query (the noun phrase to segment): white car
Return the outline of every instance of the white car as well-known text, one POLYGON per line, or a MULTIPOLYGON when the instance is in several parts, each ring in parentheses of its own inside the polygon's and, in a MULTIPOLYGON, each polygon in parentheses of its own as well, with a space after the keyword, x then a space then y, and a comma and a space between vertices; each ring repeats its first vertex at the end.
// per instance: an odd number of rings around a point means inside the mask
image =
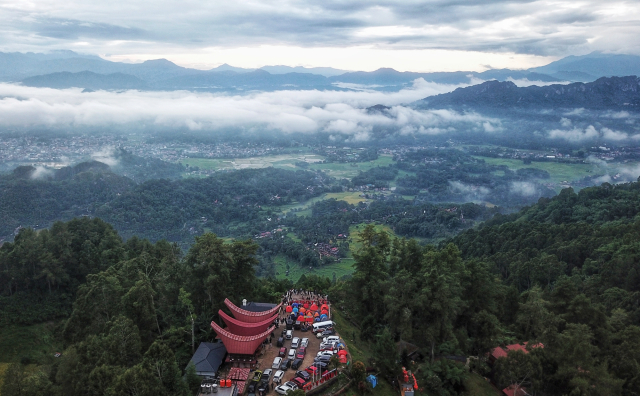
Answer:
MULTIPOLYGON (((273 371, 272 369, 265 369, 263 372, 261 379, 262 380, 266 379, 268 381, 270 378, 273 371)), ((275 361, 274 362, 275 364, 275 361)))
POLYGON ((300 339, 299 337, 294 337, 292 340, 291 344, 291 348, 297 348, 299 347, 300 339))
MULTIPOLYGON (((317 353, 317 357, 324 355, 332 356, 336 353, 338 353, 334 350, 322 350, 324 351, 320 351, 317 353)), ((264 376, 264 373, 263 374, 264 376)))
POLYGON ((273 382, 279 384, 282 380, 285 373, 281 370, 277 370, 273 378, 273 382))
POLYGON ((289 349, 288 355, 287 357, 292 360, 295 359, 296 353, 296 349, 290 348, 292 349, 289 349))
POLYGON ((336 336, 328 336, 330 337, 323 338, 323 342, 327 343, 328 342, 338 342, 340 341, 340 337, 336 336))
POLYGON ((303 347, 308 347, 309 341, 309 339, 307 338, 302 338, 301 343, 300 341, 300 346, 303 347))
POLYGON ((284 337, 288 340, 292 339, 293 337, 293 331, 291 330, 287 330, 286 333, 286 337, 284 337))
POLYGON ((277 386, 275 389, 276 392, 281 395, 286 395, 288 392, 293 391, 297 389, 297 385, 288 382, 288 383, 281 385, 277 386))
POLYGON ((273 362, 272 367, 274 369, 279 369, 280 365, 282 361, 282 358, 280 357, 275 357, 273 362))

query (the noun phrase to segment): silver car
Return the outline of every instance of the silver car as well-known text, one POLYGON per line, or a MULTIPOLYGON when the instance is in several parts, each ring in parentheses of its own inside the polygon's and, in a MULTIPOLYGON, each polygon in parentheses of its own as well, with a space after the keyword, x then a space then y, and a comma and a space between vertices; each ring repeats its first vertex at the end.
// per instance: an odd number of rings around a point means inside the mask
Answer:
POLYGON ((277 370, 273 378, 273 382, 278 384, 282 381, 284 374, 285 374, 283 370, 277 370))
POLYGON ((309 338, 302 338, 300 344, 301 347, 308 347, 309 342, 309 338))
POLYGON ((272 366, 273 369, 279 369, 280 365, 282 361, 282 358, 280 357, 275 357, 272 366))

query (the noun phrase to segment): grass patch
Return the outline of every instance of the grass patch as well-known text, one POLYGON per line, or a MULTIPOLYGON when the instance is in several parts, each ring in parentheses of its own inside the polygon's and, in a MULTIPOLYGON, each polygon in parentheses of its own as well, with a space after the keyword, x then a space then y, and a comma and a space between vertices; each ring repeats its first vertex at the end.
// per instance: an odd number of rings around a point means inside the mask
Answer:
POLYGON ((387 166, 394 163, 391 155, 380 155, 377 160, 355 163, 329 163, 323 164, 319 163, 311 164, 308 169, 321 170, 330 176, 340 179, 347 178, 345 179, 350 179, 359 174, 360 171, 365 171, 378 166, 387 166))
POLYGON ((471 373, 468 378, 464 382, 464 386, 466 390, 463 394, 465 396, 497 396, 502 395, 502 392, 496 388, 488 381, 483 378, 483 377, 476 373, 471 373))
POLYGON ((181 164, 193 167, 197 166, 201 169, 216 170, 251 169, 264 168, 273 166, 274 167, 284 169, 302 169, 295 166, 295 162, 306 162, 310 164, 323 161, 324 157, 314 154, 305 154, 296 153, 292 154, 285 154, 244 158, 191 158, 179 160, 181 164))
MULTIPOLYGON (((357 252, 361 248, 362 244, 360 241, 360 231, 363 230, 366 225, 365 223, 350 226, 349 231, 351 241, 349 245, 351 253, 357 252)), ((382 224, 374 224, 374 227, 377 232, 384 231, 388 233, 391 238, 397 237, 394 232, 388 225, 382 224)))
POLYGON ((23 326, 13 325, 0 328, 0 362, 5 363, 9 363, 20 362, 23 358, 27 358, 33 361, 44 362, 50 360, 53 356, 55 352, 61 352, 62 344, 55 338, 54 334, 55 324, 50 322, 29 326, 23 326))
POLYGON ((289 259, 283 255, 278 255, 273 258, 276 268, 276 279, 288 279, 295 283, 304 274, 312 274, 333 279, 334 272, 337 280, 346 275, 350 275, 353 271, 353 259, 347 258, 335 263, 318 267, 308 268, 303 268, 296 262, 289 259), (286 275, 287 267, 287 263, 289 266, 289 276, 286 275))
POLYGON ((524 164, 522 160, 473 156, 476 158, 484 160, 487 164, 494 165, 506 165, 509 169, 514 170, 525 168, 534 168, 547 171, 550 175, 549 181, 556 183, 576 181, 585 177, 603 173, 595 164, 573 164, 553 162, 533 162, 530 164, 524 164))
POLYGON ((10 364, 11 363, 0 363, 0 393, 4 382, 5 373, 8 368, 10 364))

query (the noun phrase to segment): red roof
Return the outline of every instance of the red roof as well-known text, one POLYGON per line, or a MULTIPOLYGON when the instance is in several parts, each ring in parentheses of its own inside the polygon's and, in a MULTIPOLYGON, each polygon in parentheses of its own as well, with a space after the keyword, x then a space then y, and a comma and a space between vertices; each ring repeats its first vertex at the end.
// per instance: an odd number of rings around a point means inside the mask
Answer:
POLYGON ((520 387, 516 389, 515 385, 512 385, 502 390, 504 391, 501 391, 507 396, 527 396, 528 394, 525 388, 520 387))
POLYGON ((508 345, 506 348, 510 351, 516 351, 518 350, 524 352, 526 355, 528 352, 525 348, 525 347, 519 344, 511 344, 513 345, 508 345))
POLYGON ((221 310, 217 311, 225 323, 228 331, 234 334, 242 336, 251 336, 259 334, 263 332, 273 323, 277 316, 277 314, 267 318, 263 322, 249 323, 243 322, 239 320, 235 319, 231 317, 221 310))
POLYGON ((254 323, 261 322, 275 314, 281 306, 283 304, 280 304, 273 308, 267 311, 259 312, 253 312, 245 310, 240 308, 235 305, 227 298, 224 301, 227 306, 231 311, 234 317, 239 320, 243 322, 250 323, 254 323))
POLYGON ((491 352, 491 356, 495 358, 496 359, 504 357, 507 357, 507 353, 504 349, 500 347, 495 347, 491 352))
POLYGON ((228 353, 230 354, 253 355, 262 342, 264 341, 275 328, 275 326, 271 327, 264 332, 260 334, 252 336, 242 336, 234 334, 222 328, 214 322, 211 322, 211 326, 218 336, 223 342, 228 353))

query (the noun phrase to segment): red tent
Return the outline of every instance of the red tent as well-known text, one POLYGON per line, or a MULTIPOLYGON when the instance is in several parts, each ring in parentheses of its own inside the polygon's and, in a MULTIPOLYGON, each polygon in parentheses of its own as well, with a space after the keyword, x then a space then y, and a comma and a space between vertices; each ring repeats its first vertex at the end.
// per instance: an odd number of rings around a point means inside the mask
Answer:
POLYGON ((305 302, 303 306, 306 310, 307 309, 309 308, 309 303, 307 302, 305 302))
POLYGON ((338 354, 340 356, 347 355, 347 351, 343 349, 339 351, 338 354))
POLYGON ((306 316, 306 321, 309 323, 313 323, 314 319, 312 316, 308 316, 307 318, 306 316))
POLYGON ((328 314, 328 310, 324 309, 321 311, 321 314, 326 314, 324 315, 328 314))
POLYGON ((304 316, 300 315, 297 319, 297 321, 300 321, 301 322, 305 320, 304 316))
POLYGON ((321 309, 328 309, 328 305, 327 304, 323 304, 321 307, 321 309))
POLYGON ((288 305, 285 309, 285 310, 287 313, 291 313, 293 309, 292 306, 288 305))
POLYGON ((303 307, 299 309, 300 314, 301 313, 305 313, 306 311, 307 310, 303 307))
POLYGON ((310 308, 312 311, 316 311, 318 310, 318 306, 314 303, 315 304, 312 304, 310 308))

